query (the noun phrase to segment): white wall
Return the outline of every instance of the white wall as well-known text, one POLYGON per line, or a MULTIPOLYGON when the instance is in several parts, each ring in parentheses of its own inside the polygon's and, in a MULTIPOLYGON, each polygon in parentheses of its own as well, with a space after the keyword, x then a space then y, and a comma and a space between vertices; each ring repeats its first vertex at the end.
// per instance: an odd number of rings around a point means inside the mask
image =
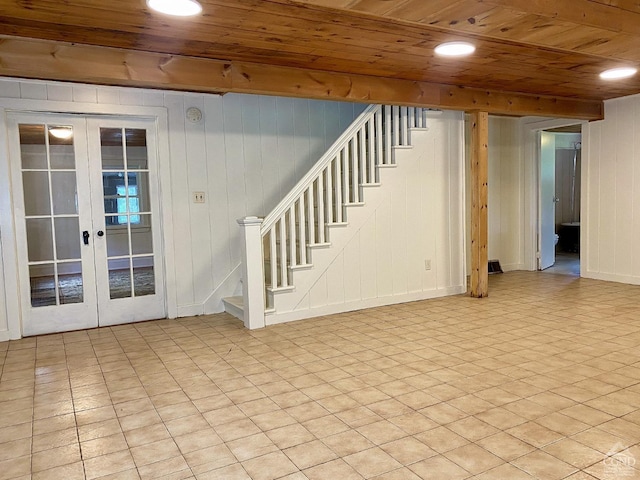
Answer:
POLYGON ((587 127, 588 136, 582 138, 582 177, 583 199, 581 215, 581 274, 586 277, 635 284, 640 284, 640 193, 640 99, 640 95, 605 101, 605 120, 589 123, 587 127))
MULTIPOLYGON (((175 290, 167 293, 175 296, 179 316, 221 311, 222 307, 219 298, 232 294, 238 285, 240 259, 238 218, 248 215, 262 216, 267 214, 363 109, 366 105, 298 99, 230 94, 223 96, 47 82, 0 79, 0 99, 14 99, 11 107, 20 110, 20 99, 24 99, 32 111, 34 99, 42 110, 72 111, 85 108, 92 113, 115 110, 111 106, 133 112, 143 107, 159 107, 167 110, 169 143, 160 138, 160 148, 168 144, 170 180, 162 185, 163 197, 169 191, 172 204, 173 231, 165 232, 165 249, 171 249, 175 262, 175 290), (185 117, 186 109, 193 106, 200 108, 204 115, 202 123, 189 123, 185 117), (195 204, 190 200, 194 191, 206 192, 206 204, 195 204)), ((6 132, 0 132, 0 149, 6 152, 6 132)), ((10 212, 10 202, 4 202, 2 216, 10 212)), ((8 162, 5 154, 0 162, 8 162)), ((12 233, 3 230, 3 237, 12 233)))
POLYGON ((276 304, 276 314, 266 322, 271 323, 318 315, 466 292, 466 279, 464 263, 464 172, 463 115, 459 112, 446 112, 441 116, 427 119, 428 130, 411 133, 413 149, 396 151, 397 169, 381 171, 381 187, 364 191, 364 207, 352 207, 359 210, 353 214, 366 216, 360 227, 344 231, 351 237, 299 303, 289 312, 283 312, 276 304), (429 270, 425 270, 425 260, 432 264, 429 270))
MULTIPOLYGON (((520 123, 517 118, 500 117, 491 115, 489 119, 488 198, 488 256, 490 260, 499 260, 503 271, 520 270, 524 268, 523 219, 523 182, 524 174, 521 151, 520 123)), ((465 124, 466 155, 465 166, 466 171, 467 211, 466 225, 470 225, 470 157, 469 118, 467 117, 465 124)), ((466 228, 466 244, 470 249, 470 229, 466 228)), ((466 260, 470 260, 469 249, 466 260)))

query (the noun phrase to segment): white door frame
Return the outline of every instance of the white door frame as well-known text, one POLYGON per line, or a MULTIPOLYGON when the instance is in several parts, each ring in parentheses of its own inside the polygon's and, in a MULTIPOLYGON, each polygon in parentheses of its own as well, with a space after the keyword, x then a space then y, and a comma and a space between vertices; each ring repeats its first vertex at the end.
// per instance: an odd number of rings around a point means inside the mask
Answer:
MULTIPOLYGON (((588 144, 587 121, 566 119, 554 119, 535 117, 522 119, 522 137, 524 144, 521 151, 523 156, 524 172, 524 223, 525 227, 524 236, 524 253, 525 269, 533 271, 538 269, 538 237, 540 226, 539 221, 540 173, 540 146, 537 141, 538 137, 537 133, 543 130, 581 124, 582 145, 588 144)), ((580 272, 585 271, 584 260, 587 254, 580 254, 580 272)), ((581 217, 581 232, 586 231, 586 218, 581 217)), ((586 157, 583 147, 583 162, 586 157)))
POLYGON ((154 120, 158 145, 158 157, 160 204, 159 218, 161 223, 164 259, 166 311, 169 318, 177 318, 177 306, 175 268, 172 233, 173 229, 168 123, 168 110, 164 107, 152 107, 23 99, 13 98, 0 98, 0 232, 3 241, 2 258, 5 280, 6 310, 8 322, 8 331, 0 331, 0 341, 22 338, 22 318, 18 269, 18 261, 13 212, 13 199, 11 185, 11 169, 9 163, 9 143, 7 127, 7 112, 26 113, 49 113, 76 114, 86 116, 98 115, 127 118, 145 118, 154 120))

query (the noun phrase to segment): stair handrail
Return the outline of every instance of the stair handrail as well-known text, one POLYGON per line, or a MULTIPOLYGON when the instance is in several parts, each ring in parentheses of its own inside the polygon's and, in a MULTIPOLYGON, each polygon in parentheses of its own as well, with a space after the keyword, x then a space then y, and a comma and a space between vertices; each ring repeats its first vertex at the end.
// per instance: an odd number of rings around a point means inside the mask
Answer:
POLYGON ((382 109, 382 105, 369 105, 343 133, 338 138, 316 163, 301 179, 283 199, 264 219, 261 226, 261 235, 265 236, 275 224, 291 207, 296 200, 308 189, 309 185, 317 179, 320 174, 336 156, 349 142, 366 123, 378 112, 382 109))

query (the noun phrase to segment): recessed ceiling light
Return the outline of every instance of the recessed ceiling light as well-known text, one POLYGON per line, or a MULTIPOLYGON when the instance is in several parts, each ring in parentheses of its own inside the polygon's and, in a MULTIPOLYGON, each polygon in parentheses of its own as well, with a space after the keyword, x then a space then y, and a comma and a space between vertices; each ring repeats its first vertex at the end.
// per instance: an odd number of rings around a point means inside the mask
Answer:
POLYGON ((174 16, 192 16, 201 13, 202 7, 198 1, 194 0, 147 0, 147 5, 152 9, 161 13, 174 16))
POLYGON ((472 54, 475 50, 475 46, 473 44, 466 42, 454 41, 456 42, 449 42, 443 43, 439 45, 435 48, 435 54, 443 56, 464 56, 472 54))
POLYGON ((50 127, 49 130, 50 134, 55 137, 59 139, 66 139, 64 140, 71 138, 73 134, 73 131, 71 127, 50 127))
POLYGON ((599 75, 603 79, 609 80, 627 78, 633 76, 637 71, 637 69, 632 67, 622 67, 618 68, 615 68, 604 71, 599 75))

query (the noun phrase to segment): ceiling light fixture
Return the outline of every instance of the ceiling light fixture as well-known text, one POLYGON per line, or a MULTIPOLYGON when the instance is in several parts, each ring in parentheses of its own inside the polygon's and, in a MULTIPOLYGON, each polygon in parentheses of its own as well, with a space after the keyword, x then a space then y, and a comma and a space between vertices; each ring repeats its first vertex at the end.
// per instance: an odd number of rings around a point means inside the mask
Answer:
POLYGON ((198 1, 194 0, 147 0, 147 4, 151 9, 164 14, 183 17, 196 15, 202 12, 202 7, 198 1))
POLYGON ((464 56, 472 54, 475 50, 475 46, 473 44, 466 42, 456 41, 454 42, 447 42, 436 46, 435 51, 436 54, 442 56, 449 56, 453 57, 460 56, 464 56))
POLYGON ((73 131, 71 127, 51 127, 50 126, 49 131, 52 136, 56 138, 65 140, 71 138, 73 134, 73 131))
POLYGON ((600 78, 607 80, 621 79, 630 77, 634 75, 637 71, 637 69, 632 67, 620 67, 618 68, 609 69, 600 73, 600 78))

